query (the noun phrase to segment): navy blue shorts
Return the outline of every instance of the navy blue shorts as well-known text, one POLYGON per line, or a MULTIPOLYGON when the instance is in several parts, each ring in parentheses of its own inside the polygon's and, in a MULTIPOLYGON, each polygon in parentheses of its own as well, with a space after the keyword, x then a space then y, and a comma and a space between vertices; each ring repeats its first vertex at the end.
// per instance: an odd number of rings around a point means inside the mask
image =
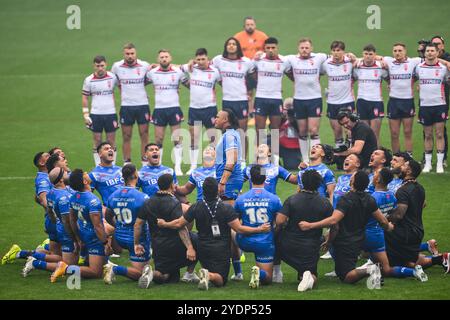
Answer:
POLYGON ((169 108, 162 108, 154 109, 152 117, 152 123, 157 126, 162 126, 164 127, 168 125, 173 126, 180 124, 184 119, 184 116, 182 111, 180 107, 171 107, 169 108))
POLYGON ((322 98, 318 98, 316 99, 300 100, 294 99, 294 105, 293 103, 294 108, 295 118, 298 119, 304 119, 317 117, 321 117, 322 113, 322 98))
POLYGON ((242 101, 227 101, 223 100, 222 103, 222 109, 229 109, 233 111, 233 112, 236 116, 238 120, 240 120, 248 118, 248 111, 249 107, 248 104, 248 100, 242 101))
POLYGON ((140 125, 149 123, 151 121, 149 105, 142 105, 140 106, 121 106, 120 111, 120 122, 122 125, 131 126, 136 122, 140 125))
POLYGON ((444 122, 447 120, 448 116, 448 108, 445 104, 440 106, 433 106, 419 107, 418 122, 424 126, 430 126, 436 123, 444 122))
POLYGON ((402 99, 390 97, 388 102, 387 109, 387 115, 389 119, 396 119, 411 118, 415 116, 415 109, 414 100, 413 98, 409 99, 402 99))
POLYGON ((362 99, 358 99, 357 102, 356 106, 358 115, 361 120, 371 120, 381 118, 385 117, 384 116, 384 103, 381 101, 370 101, 362 99))
POLYGON ((333 120, 337 120, 337 116, 341 108, 347 108, 353 112, 355 111, 355 103, 353 102, 348 102, 350 103, 340 104, 328 104, 327 107, 327 116, 328 118, 333 120))
POLYGON ((255 113, 256 115, 267 116, 281 116, 283 103, 281 99, 258 98, 255 98, 255 113))
POLYGON ((83 242, 87 249, 88 254, 91 255, 101 256, 105 256, 105 253, 104 246, 100 241, 97 236, 94 230, 95 229, 85 228, 80 228, 79 234, 80 234, 81 241, 83 242))
POLYGON ((255 261, 259 263, 272 263, 274 259, 275 249, 274 243, 269 243, 261 242, 249 236, 247 236, 240 234, 236 234, 236 240, 239 246, 239 248, 246 252, 253 252, 255 255, 255 261))
POLYGON ((217 114, 217 109, 216 105, 211 107, 203 108, 199 109, 193 108, 189 108, 188 123, 189 126, 194 126, 194 122, 199 122, 208 129, 214 127, 215 122, 215 118, 217 114))
POLYGON ((88 128, 92 131, 96 133, 102 133, 104 129, 105 133, 115 132, 119 127, 117 116, 116 114, 101 115, 95 114, 91 114, 89 115, 92 121, 92 124, 88 128))

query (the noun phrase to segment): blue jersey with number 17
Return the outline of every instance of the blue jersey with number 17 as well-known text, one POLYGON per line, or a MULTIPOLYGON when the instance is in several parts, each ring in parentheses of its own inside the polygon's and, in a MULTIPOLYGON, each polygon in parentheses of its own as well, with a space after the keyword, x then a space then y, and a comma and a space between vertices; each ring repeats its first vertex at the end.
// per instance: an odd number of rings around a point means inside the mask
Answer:
MULTIPOLYGON (((257 227, 265 223, 270 223, 271 225, 275 217, 275 214, 281 210, 282 206, 280 198, 263 188, 254 188, 239 196, 236 201, 234 206, 236 211, 241 217, 243 225, 251 227, 257 227)), ((259 233, 246 236, 257 242, 273 242, 273 230, 268 233, 259 233)))

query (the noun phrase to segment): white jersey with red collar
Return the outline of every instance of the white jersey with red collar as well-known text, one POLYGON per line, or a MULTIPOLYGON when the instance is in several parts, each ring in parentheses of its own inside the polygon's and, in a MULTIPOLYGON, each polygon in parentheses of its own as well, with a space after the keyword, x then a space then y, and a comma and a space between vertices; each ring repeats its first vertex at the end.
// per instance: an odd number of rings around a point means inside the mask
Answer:
POLYGON ((321 98, 322 96, 320 82, 320 72, 322 64, 327 60, 328 56, 323 53, 312 53, 308 59, 302 58, 298 55, 291 55, 287 56, 287 60, 292 70, 294 81, 294 99, 301 100, 307 100, 321 98))
POLYGON ((91 107, 90 114, 115 114, 116 112, 115 108, 114 93, 114 89, 117 84, 117 80, 114 74, 110 72, 106 72, 106 74, 103 78, 99 78, 92 74, 85 78, 82 89, 82 94, 86 96, 91 96, 91 107))
POLYGON ((201 69, 196 65, 192 66, 192 71, 189 70, 188 64, 186 64, 181 66, 181 70, 186 74, 189 74, 190 94, 190 108, 199 109, 205 108, 217 105, 216 100, 215 87, 216 83, 221 80, 219 71, 215 67, 209 66, 206 70, 201 69))
POLYGON ((151 70, 147 73, 147 81, 153 84, 154 89, 155 93, 155 109, 161 108, 180 107, 179 98, 179 84, 188 80, 181 69, 177 67, 170 66, 168 70, 164 70, 160 67, 155 68, 151 70))
POLYGON ((146 74, 150 69, 150 65, 146 62, 138 59, 134 65, 130 66, 123 60, 114 63, 111 70, 116 76, 119 81, 119 85, 121 89, 121 106, 130 106, 149 105, 147 93, 145 89, 145 78, 146 74))
POLYGON ((328 87, 327 102, 330 104, 343 104, 347 103, 354 102, 353 85, 353 81, 352 77, 353 67, 352 63, 348 57, 344 57, 344 61, 340 63, 335 62, 332 58, 328 58, 322 65, 321 73, 328 75, 328 87))
POLYGON ((275 99, 282 99, 282 81, 284 73, 289 70, 289 65, 285 57, 279 55, 273 59, 269 59, 264 55, 261 59, 253 61, 257 72, 257 80, 256 97, 260 98, 275 99))
POLYGON ((253 61, 245 57, 239 58, 241 59, 232 60, 225 58, 221 55, 219 55, 212 59, 212 65, 219 70, 222 81, 223 100, 228 101, 247 101, 248 99, 247 95, 246 78, 247 74, 254 72, 254 65, 253 61))
POLYGON ((447 69, 447 67, 438 62, 434 65, 429 65, 424 62, 416 67, 415 71, 415 75, 418 80, 419 84, 420 107, 435 106, 446 105, 445 91, 444 86, 450 75, 447 69))
POLYGON ((373 65, 367 66, 363 63, 356 68, 354 68, 353 75, 355 80, 358 80, 358 99, 363 99, 369 101, 376 101, 378 102, 383 101, 382 96, 382 80, 387 78, 388 73, 387 70, 383 69, 380 61, 376 61, 373 65))
POLYGON ((389 96, 394 98, 405 99, 412 99, 414 96, 414 71, 417 65, 421 63, 422 59, 420 58, 411 58, 407 57, 404 61, 400 62, 392 57, 383 57, 383 61, 388 65, 389 75, 389 96))

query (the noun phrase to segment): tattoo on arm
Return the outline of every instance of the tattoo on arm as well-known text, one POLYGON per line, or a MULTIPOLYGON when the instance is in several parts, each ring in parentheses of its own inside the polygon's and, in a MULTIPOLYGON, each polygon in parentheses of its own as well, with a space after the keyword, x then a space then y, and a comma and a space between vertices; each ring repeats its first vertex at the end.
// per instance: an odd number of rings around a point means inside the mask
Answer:
POLYGON ((185 227, 181 229, 180 229, 178 233, 180 238, 187 249, 192 246, 192 245, 189 233, 186 227, 185 227))

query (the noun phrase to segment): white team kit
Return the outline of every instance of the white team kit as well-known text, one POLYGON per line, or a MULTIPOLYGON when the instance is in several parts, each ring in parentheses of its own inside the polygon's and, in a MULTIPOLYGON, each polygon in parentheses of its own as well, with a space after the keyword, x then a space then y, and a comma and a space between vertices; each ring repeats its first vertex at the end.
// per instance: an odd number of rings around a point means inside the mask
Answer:
POLYGON ((327 102, 330 104, 340 105, 348 103, 354 102, 353 86, 353 82, 352 75, 353 67, 352 63, 349 58, 345 57, 343 63, 336 63, 332 58, 328 58, 322 65, 321 73, 328 75, 328 87, 327 102))
POLYGON ((145 89, 146 73, 150 70, 150 66, 147 62, 137 59, 136 63, 130 66, 123 60, 114 63, 111 70, 116 76, 119 81, 119 85, 121 89, 121 106, 145 106, 149 104, 147 94, 145 89))
POLYGON ((106 75, 102 78, 96 77, 94 73, 85 78, 82 90, 82 94, 86 96, 91 96, 91 109, 89 113, 99 115, 116 114, 114 98, 114 89, 117 84, 117 80, 114 74, 110 72, 106 72, 106 75))
POLYGON ((382 102, 382 80, 387 78, 388 73, 387 70, 383 69, 380 61, 375 61, 373 65, 369 66, 362 64, 354 69, 353 73, 354 79, 358 81, 358 99, 363 99, 367 101, 373 101, 382 102))
POLYGON ((223 57, 221 54, 212 59, 212 65, 219 70, 222 81, 223 100, 228 101, 247 101, 246 76, 249 74, 254 72, 254 62, 248 58, 244 57, 235 60, 231 60, 223 57))
POLYGON ((256 92, 255 97, 259 98, 272 99, 282 99, 282 81, 284 74, 290 70, 289 64, 286 58, 280 55, 279 55, 274 59, 269 59, 264 56, 259 60, 254 60, 254 65, 257 71, 258 78, 256 92))
POLYGON ((147 72, 147 81, 153 85, 155 94, 155 109, 169 108, 174 107, 180 107, 179 98, 179 84, 188 80, 181 69, 176 67, 171 66, 168 70, 164 70, 159 67, 153 69, 147 72))
POLYGON ((391 57, 383 57, 383 61, 388 65, 389 75, 389 96, 393 98, 404 99, 412 99, 414 96, 414 74, 416 66, 421 63, 422 58, 411 58, 407 57, 404 61, 400 62, 395 59, 391 57))
POLYGON ((447 67, 438 62, 434 65, 429 65, 424 62, 418 65, 415 70, 415 75, 419 82, 420 106, 421 107, 442 106, 446 104, 446 100, 444 86, 450 75, 447 69, 447 67))
POLYGON ((294 81, 294 99, 299 100, 306 100, 317 99, 322 97, 320 82, 320 73, 322 65, 328 58, 327 54, 319 53, 311 53, 310 57, 306 59, 302 58, 298 55, 291 55, 287 56, 287 60, 292 70, 294 81))
POLYGON ((216 99, 215 86, 221 79, 219 71, 215 67, 211 66, 204 70, 200 69, 198 66, 194 65, 191 72, 189 69, 189 66, 186 64, 181 66, 181 69, 184 73, 189 75, 190 93, 190 108, 201 109, 217 105, 216 99))

